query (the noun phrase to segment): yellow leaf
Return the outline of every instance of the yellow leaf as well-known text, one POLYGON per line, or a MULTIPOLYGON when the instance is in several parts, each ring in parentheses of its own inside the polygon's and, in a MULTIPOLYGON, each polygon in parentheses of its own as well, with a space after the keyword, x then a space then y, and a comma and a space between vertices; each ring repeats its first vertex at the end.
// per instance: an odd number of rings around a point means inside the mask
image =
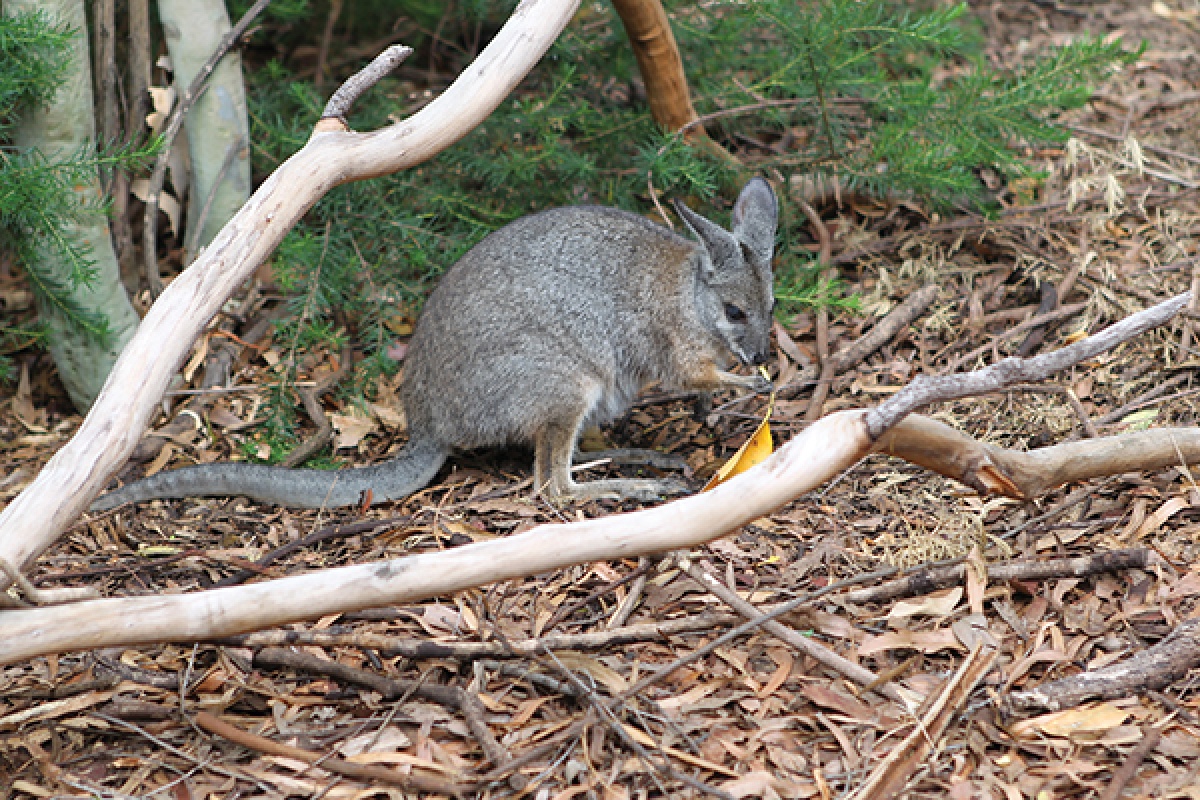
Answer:
POLYGON ((733 477, 746 471, 765 460, 773 451, 773 442, 769 424, 769 420, 774 406, 775 396, 772 392, 765 415, 755 432, 743 445, 710 479, 702 491, 707 491, 733 477))

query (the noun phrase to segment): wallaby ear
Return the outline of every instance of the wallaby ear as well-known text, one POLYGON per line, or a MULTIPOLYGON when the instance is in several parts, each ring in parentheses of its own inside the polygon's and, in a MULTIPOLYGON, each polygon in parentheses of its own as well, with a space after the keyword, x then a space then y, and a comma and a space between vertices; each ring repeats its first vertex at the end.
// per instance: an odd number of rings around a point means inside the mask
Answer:
POLYGON ((761 177, 755 177, 748 182, 739 195, 732 212, 733 235, 751 251, 758 262, 769 264, 773 253, 778 214, 777 200, 769 183, 761 177))
POLYGON ((715 270, 725 269, 732 265, 740 265, 742 260, 738 240, 726 230, 693 211, 677 198, 672 201, 677 212, 689 229, 705 248, 709 255, 712 266, 715 270))

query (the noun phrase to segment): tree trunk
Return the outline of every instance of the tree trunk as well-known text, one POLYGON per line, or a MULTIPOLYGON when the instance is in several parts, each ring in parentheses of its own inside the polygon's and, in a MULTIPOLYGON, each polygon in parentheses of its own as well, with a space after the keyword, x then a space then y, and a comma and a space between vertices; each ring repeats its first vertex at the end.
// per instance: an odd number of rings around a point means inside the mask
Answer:
MULTIPOLYGON (((246 102, 239 54, 233 49, 220 60, 209 81, 208 88, 189 111, 184 123, 191 162, 190 198, 188 205, 185 258, 190 260, 198 250, 208 244, 249 198, 251 186, 246 102), (229 167, 223 169, 231 148, 235 151, 229 167), (200 214, 207 206, 208 214, 200 214)), ((231 27, 223 0, 158 0, 158 8, 173 69, 177 96, 182 96, 231 27)))
MULTIPOLYGON (((91 334, 72 327, 60 313, 43 305, 39 312, 48 329, 48 346, 69 396, 77 408, 84 411, 92 405, 124 345, 132 338, 139 322, 122 285, 107 221, 101 214, 91 214, 86 220, 70 225, 67 232, 90 249, 94 265, 94 280, 76 289, 76 299, 83 308, 106 316, 111 336, 103 345, 91 334)), ((68 78, 48 106, 24 115, 17 126, 13 139, 20 150, 38 149, 49 161, 70 159, 96 139, 86 13, 82 0, 5 0, 4 12, 10 15, 39 8, 55 20, 69 24, 76 34, 69 52, 68 78)), ((72 267, 53 251, 44 251, 36 268, 50 274, 68 286, 72 267)), ((99 177, 95 175, 85 184, 73 187, 80 203, 95 204, 100 196, 99 177)))

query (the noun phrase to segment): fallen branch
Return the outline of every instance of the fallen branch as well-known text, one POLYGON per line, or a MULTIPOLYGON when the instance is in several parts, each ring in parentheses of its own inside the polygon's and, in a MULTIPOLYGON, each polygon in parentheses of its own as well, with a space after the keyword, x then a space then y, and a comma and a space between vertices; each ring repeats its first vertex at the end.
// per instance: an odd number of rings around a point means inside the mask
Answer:
POLYGON ((1123 762, 1113 775, 1109 784, 1100 796, 1099 800, 1118 800, 1128 784, 1137 774, 1144 761, 1155 749, 1161 738, 1162 727, 1154 725, 1142 729, 1142 739, 1123 762))
POLYGON ((1015 357, 1006 358, 990 366, 969 373, 937 376, 919 375, 898 393, 866 413, 867 428, 872 440, 877 439, 915 409, 929 404, 992 392, 1018 383, 1042 380, 1057 372, 1107 351, 1149 329, 1160 326, 1175 316, 1190 302, 1191 292, 1185 292, 1117 322, 1102 331, 1061 349, 1026 359, 1015 357))
POLYGON ((262 631, 223 639, 218 643, 242 647, 293 646, 313 646, 329 648, 352 647, 377 650, 389 657, 401 656, 410 659, 451 659, 467 661, 485 658, 496 659, 537 655, 548 650, 597 650, 614 649, 634 643, 663 640, 672 635, 687 633, 705 632, 734 622, 739 618, 732 614, 708 613, 659 622, 643 623, 601 631, 572 634, 557 634, 508 642, 494 641, 436 641, 358 631, 344 633, 318 630, 278 630, 262 631))
POLYGON ((512 756, 494 737, 484 718, 484 709, 478 696, 461 688, 417 681, 398 680, 306 653, 280 648, 266 648, 254 654, 254 666, 292 669, 327 676, 343 682, 357 684, 377 692, 387 699, 406 699, 413 696, 421 697, 459 711, 463 716, 469 729, 493 766, 499 768, 512 761, 512 756))
POLYGON ((1200 428, 1160 428, 1068 442, 1028 451, 1010 450, 979 441, 937 420, 916 414, 901 420, 875 443, 875 451, 898 457, 958 481, 983 494, 997 494, 1018 499, 1033 499, 1060 485, 1110 475, 1200 463, 1200 428))
POLYGON ((910 295, 883 318, 865 335, 826 359, 822 360, 821 374, 811 399, 806 419, 814 419, 820 416, 832 382, 838 374, 855 367, 888 342, 920 316, 935 300, 940 290, 938 284, 928 284, 910 295))
POLYGON ((384 766, 356 763, 344 759, 283 744, 243 730, 221 720, 214 715, 204 711, 195 713, 195 722, 203 730, 255 751, 297 760, 314 765, 328 772, 370 784, 382 784, 432 793, 444 796, 463 796, 471 787, 459 783, 431 777, 420 773, 407 774, 384 766))
POLYGON ((657 507, 626 514, 562 524, 544 524, 519 535, 377 563, 348 566, 254 584, 187 594, 102 599, 61 606, 0 613, 0 665, 63 650, 172 641, 185 642, 221 637, 347 611, 419 601, 502 580, 515 579, 583 563, 635 557, 697 546, 729 533, 824 483, 854 464, 871 450, 860 410, 834 413, 815 423, 757 467, 709 491, 657 507))
MULTIPOLYGON (((1145 569, 1160 556, 1152 550, 1139 548, 1100 553, 1094 555, 1039 561, 1027 560, 988 565, 988 581, 994 584, 1012 581, 1044 581, 1052 578, 1081 577, 1106 572, 1113 572, 1132 569, 1145 569)), ((881 603, 903 597, 919 596, 941 589, 963 584, 967 565, 958 564, 916 572, 898 580, 838 595, 833 602, 854 604, 881 603)))
MULTIPOLYGON (((903 698, 895 687, 870 670, 834 652, 828 648, 776 620, 765 621, 761 624, 764 629, 801 653, 810 657, 829 669, 865 687, 872 687, 882 695, 903 704, 903 698)), ((753 605, 688 558, 680 560, 680 567, 695 581, 747 619, 756 620, 765 615, 753 605)))
POLYGON ((1014 692, 1010 696, 1010 703, 1017 709, 1041 709, 1056 711, 1075 706, 1089 699, 1109 699, 1134 695, 1163 688, 1184 677, 1192 670, 1200 666, 1200 618, 1192 618, 1183 622, 1161 641, 1125 660, 1101 669, 1054 681, 1029 691, 1014 692))
MULTIPOLYGON (((520 535, 373 564, 349 566, 257 584, 181 595, 94 600, 71 605, 0 613, 0 665, 71 649, 210 639, 336 613, 421 600, 503 580, 520 578, 577 564, 656 554, 705 544, 779 508, 849 468, 872 449, 871 424, 882 433, 920 403, 935 402, 1039 378, 1110 348, 1167 319, 1189 300, 1184 295, 1121 321, 1100 333, 1054 353, 1026 360, 1009 359, 951 382, 943 377, 918 380, 873 411, 839 411, 814 423, 761 464, 710 491, 640 512, 563 524, 541 525, 520 535)), ((10 541, 0 538, 0 554, 10 541)))
MULTIPOLYGON (((188 269, 175 279, 156 301, 113 368, 103 390, 74 437, 48 462, 39 475, 0 515, 0 560, 22 570, 60 535, 104 487, 137 444, 175 372, 203 327, 274 249, 299 218, 330 189, 343 183, 379 176, 423 162, 463 137, 490 113, 534 65, 573 15, 579 0, 524 0, 481 54, 444 93, 412 117, 380 131, 365 134, 341 129, 335 119, 322 120, 306 145, 274 172, 188 269)), ((0 592, 11 583, 0 578, 0 592)))

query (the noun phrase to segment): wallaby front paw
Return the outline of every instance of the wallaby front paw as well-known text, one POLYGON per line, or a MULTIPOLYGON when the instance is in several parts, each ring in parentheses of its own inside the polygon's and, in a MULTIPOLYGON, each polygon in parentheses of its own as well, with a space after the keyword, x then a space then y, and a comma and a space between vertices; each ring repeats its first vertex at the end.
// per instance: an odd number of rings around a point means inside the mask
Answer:
POLYGON ((752 382, 749 388, 756 393, 762 394, 774 391, 774 384, 770 379, 756 372, 752 378, 752 382))

